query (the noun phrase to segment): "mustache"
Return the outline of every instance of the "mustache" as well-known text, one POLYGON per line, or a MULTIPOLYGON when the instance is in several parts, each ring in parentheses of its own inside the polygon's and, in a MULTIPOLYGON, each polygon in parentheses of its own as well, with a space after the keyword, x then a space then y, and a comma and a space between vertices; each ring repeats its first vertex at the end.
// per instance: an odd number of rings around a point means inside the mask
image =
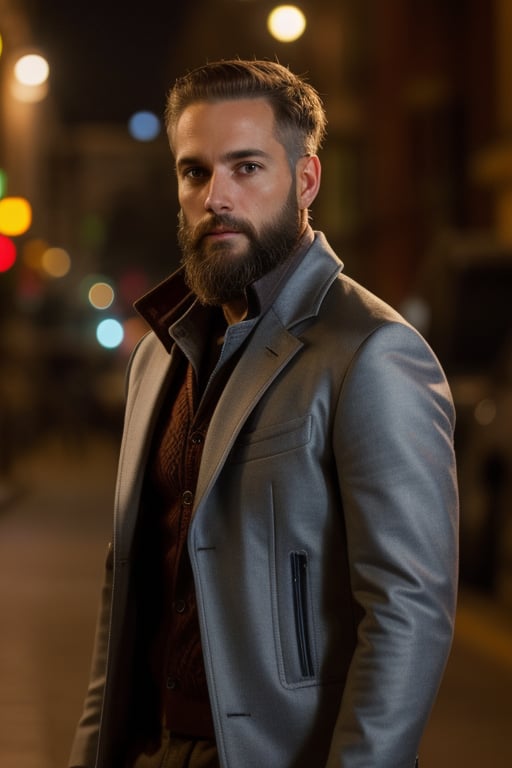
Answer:
POLYGON ((239 219, 229 214, 212 214, 197 223, 193 228, 190 233, 195 244, 199 243, 203 238, 216 230, 227 230, 240 233, 245 234, 249 237, 254 237, 255 233, 252 227, 248 222, 239 219))

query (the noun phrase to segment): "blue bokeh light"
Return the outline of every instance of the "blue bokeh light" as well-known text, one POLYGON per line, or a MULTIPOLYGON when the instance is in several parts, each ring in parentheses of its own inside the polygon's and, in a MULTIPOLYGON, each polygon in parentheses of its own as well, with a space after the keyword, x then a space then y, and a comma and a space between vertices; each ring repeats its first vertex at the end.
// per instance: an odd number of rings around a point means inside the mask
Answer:
POLYGON ((120 346, 124 338, 124 332, 122 324, 117 320, 113 318, 108 318, 101 321, 98 325, 96 331, 96 337, 101 346, 108 349, 113 349, 120 346))
POLYGON ((161 123, 157 116, 153 113, 148 111, 140 111, 133 114, 129 121, 128 126, 130 135, 136 140, 146 142, 154 140, 159 134, 161 130, 161 123))

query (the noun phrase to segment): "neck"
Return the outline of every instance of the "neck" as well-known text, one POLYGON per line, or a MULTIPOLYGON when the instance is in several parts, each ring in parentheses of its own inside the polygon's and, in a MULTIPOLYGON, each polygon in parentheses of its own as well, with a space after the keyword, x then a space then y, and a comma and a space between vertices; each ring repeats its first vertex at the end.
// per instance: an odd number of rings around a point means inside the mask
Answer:
POLYGON ((248 309, 248 304, 245 295, 222 305, 222 310, 227 323, 230 325, 243 321, 247 315, 248 309))

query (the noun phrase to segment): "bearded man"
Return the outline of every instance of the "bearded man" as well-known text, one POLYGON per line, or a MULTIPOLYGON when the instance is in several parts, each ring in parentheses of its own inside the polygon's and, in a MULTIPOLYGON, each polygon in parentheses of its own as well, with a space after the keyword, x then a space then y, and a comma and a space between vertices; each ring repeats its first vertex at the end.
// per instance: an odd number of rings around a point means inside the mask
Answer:
POLYGON ((441 680, 452 640, 457 582, 457 494, 453 442, 454 414, 449 389, 436 357, 421 336, 390 307, 342 273, 342 265, 322 233, 311 230, 308 213, 320 187, 321 167, 318 155, 327 121, 316 89, 276 62, 235 60, 210 63, 179 78, 169 95, 166 115, 169 140, 176 167, 180 211, 178 237, 183 256, 181 269, 137 302, 136 307, 152 328, 132 355, 118 478, 112 547, 109 553, 90 685, 69 766, 88 768, 414 768, 423 731, 441 680))

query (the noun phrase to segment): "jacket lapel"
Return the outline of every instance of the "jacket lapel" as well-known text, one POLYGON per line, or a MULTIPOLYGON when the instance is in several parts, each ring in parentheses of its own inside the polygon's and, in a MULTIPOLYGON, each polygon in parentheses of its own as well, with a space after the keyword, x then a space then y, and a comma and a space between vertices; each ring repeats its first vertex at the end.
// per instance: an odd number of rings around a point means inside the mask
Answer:
POLYGON ((272 310, 269 310, 258 325, 250 342, 243 354, 243 364, 236 365, 222 393, 210 423, 204 448, 196 492, 196 508, 213 485, 235 440, 249 415, 272 382, 302 347, 302 342, 284 328, 272 310))
POLYGON ((137 514, 143 479, 154 427, 160 411, 160 406, 166 391, 166 383, 173 374, 176 367, 176 356, 168 353, 158 341, 150 337, 145 339, 137 355, 137 372, 130 383, 129 398, 126 405, 126 418, 119 466, 123 474, 118 480, 115 503, 115 533, 122 531, 124 539, 117 542, 121 556, 127 557, 137 514))

